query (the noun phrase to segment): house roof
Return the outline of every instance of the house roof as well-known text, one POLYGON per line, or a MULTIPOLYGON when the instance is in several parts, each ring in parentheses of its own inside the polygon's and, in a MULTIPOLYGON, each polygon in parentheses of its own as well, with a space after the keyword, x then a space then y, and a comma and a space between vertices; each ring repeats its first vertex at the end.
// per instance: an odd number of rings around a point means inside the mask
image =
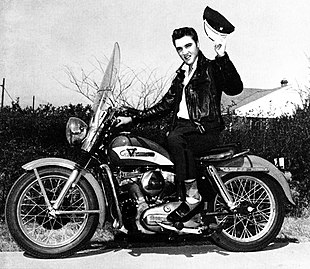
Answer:
POLYGON ((228 96, 223 94, 222 100, 222 104, 224 109, 223 113, 231 111, 234 111, 237 116, 258 117, 271 118, 278 117, 282 115, 291 115, 295 112, 297 107, 303 107, 303 101, 302 97, 299 92, 290 85, 285 85, 280 87, 272 89, 253 89, 245 88, 241 94, 234 96, 228 96))
POLYGON ((242 92, 238 95, 234 96, 229 96, 225 94, 222 95, 222 99, 221 101, 223 108, 227 108, 231 107, 232 110, 234 110, 252 102, 253 102, 263 97, 280 89, 282 89, 289 86, 284 86, 286 87, 280 87, 272 89, 266 89, 248 88, 244 88, 242 92))

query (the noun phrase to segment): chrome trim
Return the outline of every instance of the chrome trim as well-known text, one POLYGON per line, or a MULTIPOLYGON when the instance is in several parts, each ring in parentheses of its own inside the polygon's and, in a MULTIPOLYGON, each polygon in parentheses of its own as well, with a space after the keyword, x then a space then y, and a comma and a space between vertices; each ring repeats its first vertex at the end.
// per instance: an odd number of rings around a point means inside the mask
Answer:
POLYGON ((250 149, 247 149, 243 151, 235 154, 231 157, 234 158, 235 158, 245 155, 250 152, 250 149))
POLYGON ((30 162, 23 165, 22 168, 29 171, 29 170, 33 170, 35 168, 45 166, 55 166, 60 165, 58 166, 64 167, 70 169, 74 169, 77 165, 78 167, 80 166, 76 163, 67 159, 59 158, 42 158, 30 162))
POLYGON ((66 182, 64 187, 62 188, 61 192, 58 196, 53 206, 53 209, 57 210, 60 206, 64 199, 66 194, 73 184, 73 183, 77 182, 80 178, 82 173, 81 174, 79 169, 74 169, 66 182))
POLYGON ((98 210, 89 210, 73 211, 69 211, 55 210, 55 215, 70 214, 76 214, 74 215, 83 214, 95 213, 99 213, 102 211, 98 210))
POLYGON ((47 205, 49 210, 51 211, 53 209, 49 200, 47 196, 47 194, 41 179, 39 174, 36 168, 34 169, 33 170, 38 182, 42 193, 46 204, 47 205))
POLYGON ((210 165, 208 165, 207 170, 209 174, 213 179, 216 184, 221 195, 227 205, 230 209, 231 210, 233 210, 236 206, 232 197, 229 193, 226 187, 218 173, 214 166, 210 165))
POLYGON ((218 167, 216 168, 224 172, 264 172, 268 173, 269 171, 269 169, 265 167, 218 167))
POLYGON ((185 227, 180 230, 179 230, 173 226, 162 223, 156 223, 160 226, 165 229, 177 232, 178 233, 195 234, 197 234, 195 235, 201 234, 203 229, 201 227, 197 228, 187 228, 185 227))

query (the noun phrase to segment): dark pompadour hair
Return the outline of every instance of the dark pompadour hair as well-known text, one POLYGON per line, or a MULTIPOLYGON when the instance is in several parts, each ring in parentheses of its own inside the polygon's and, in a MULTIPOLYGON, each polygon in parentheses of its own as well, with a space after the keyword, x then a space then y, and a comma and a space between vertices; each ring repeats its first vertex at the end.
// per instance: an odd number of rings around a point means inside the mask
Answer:
POLYGON ((183 28, 176 29, 174 30, 172 36, 172 40, 175 47, 175 40, 178 39, 179 39, 185 36, 190 36, 197 44, 198 40, 198 36, 197 33, 194 28, 188 27, 181 27, 183 28))

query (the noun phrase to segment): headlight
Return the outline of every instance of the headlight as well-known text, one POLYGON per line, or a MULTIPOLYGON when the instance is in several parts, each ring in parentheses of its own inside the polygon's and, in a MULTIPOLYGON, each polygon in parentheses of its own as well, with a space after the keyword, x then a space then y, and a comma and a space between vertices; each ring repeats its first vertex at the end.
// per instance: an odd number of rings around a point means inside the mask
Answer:
POLYGON ((69 143, 69 144, 73 145, 80 144, 85 137, 86 137, 88 125, 82 120, 78 118, 74 117, 70 117, 68 121, 66 127, 66 137, 69 143))

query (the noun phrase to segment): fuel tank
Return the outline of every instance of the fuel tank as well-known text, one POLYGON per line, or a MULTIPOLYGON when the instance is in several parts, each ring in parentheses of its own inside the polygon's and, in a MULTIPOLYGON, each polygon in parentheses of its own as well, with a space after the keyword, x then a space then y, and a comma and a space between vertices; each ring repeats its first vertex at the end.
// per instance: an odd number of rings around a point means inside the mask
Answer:
POLYGON ((159 166, 172 166, 173 164, 171 160, 168 152, 162 147, 156 143, 146 138, 140 137, 127 133, 125 134, 121 134, 113 139, 109 145, 108 154, 112 163, 117 166, 159 166))

